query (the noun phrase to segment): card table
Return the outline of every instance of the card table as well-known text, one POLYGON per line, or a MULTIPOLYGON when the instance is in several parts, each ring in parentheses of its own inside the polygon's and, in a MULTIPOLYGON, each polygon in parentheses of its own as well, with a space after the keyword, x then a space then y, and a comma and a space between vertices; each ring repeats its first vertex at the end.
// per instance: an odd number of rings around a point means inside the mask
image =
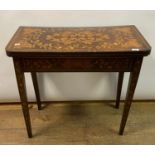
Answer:
POLYGON ((119 135, 123 135, 134 93, 138 79, 140 71, 142 65, 143 57, 149 55, 151 50, 150 46, 147 42, 142 35, 134 25, 126 25, 124 26, 118 26, 96 27, 40 27, 22 26, 18 28, 18 29, 8 44, 6 48, 6 52, 8 56, 13 58, 14 66, 23 113, 27 130, 28 136, 29 138, 32 137, 32 133, 31 124, 28 105, 25 85, 25 81, 24 72, 30 72, 31 74, 33 83, 38 106, 39 111, 41 108, 41 104, 38 84, 36 72, 41 72, 119 72, 118 80, 116 100, 116 108, 119 108, 120 97, 121 93, 124 74, 124 72, 129 72, 130 74, 126 98, 125 101, 123 113, 119 131, 119 135))

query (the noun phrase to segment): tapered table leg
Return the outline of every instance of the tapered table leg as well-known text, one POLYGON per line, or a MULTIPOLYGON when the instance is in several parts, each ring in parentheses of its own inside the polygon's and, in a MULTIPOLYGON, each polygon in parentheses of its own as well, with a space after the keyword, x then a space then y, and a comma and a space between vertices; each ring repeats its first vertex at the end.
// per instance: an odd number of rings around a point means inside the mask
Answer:
POLYGON ((127 93, 125 102, 124 107, 124 109, 121 122, 120 127, 119 134, 122 135, 123 135, 124 130, 127 120, 128 116, 132 101, 134 93, 137 83, 141 67, 142 62, 142 58, 140 58, 134 61, 136 62, 133 65, 133 69, 131 73, 130 71, 130 76, 129 80, 127 93))
POLYGON ((25 81, 24 72, 22 70, 22 64, 20 60, 18 59, 14 59, 14 65, 16 76, 18 88, 21 101, 23 114, 24 116, 26 126, 28 135, 29 138, 33 137, 32 136, 31 123, 30 118, 28 105, 26 91, 25 81))
POLYGON ((120 99, 122 88, 123 80, 124 76, 124 72, 119 72, 118 79, 117 92, 116 102, 116 106, 114 107, 119 108, 120 103, 120 99))
POLYGON ((36 72, 31 72, 32 80, 34 88, 37 101, 38 109, 39 110, 41 110, 41 105, 40 96, 38 84, 36 72))

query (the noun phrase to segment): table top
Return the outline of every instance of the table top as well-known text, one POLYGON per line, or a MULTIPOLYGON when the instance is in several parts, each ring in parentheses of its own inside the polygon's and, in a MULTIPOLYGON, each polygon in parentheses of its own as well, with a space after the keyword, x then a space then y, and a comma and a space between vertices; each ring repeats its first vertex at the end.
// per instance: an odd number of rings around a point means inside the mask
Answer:
POLYGON ((150 53, 151 49, 150 45, 147 42, 142 35, 134 25, 130 25, 126 26, 119 26, 97 27, 24 27, 20 26, 6 47, 6 51, 8 56, 37 55, 37 54, 44 55, 49 54, 47 55, 62 54, 80 54, 87 53, 93 54, 91 53, 106 54, 110 53, 137 54, 147 55, 150 53))

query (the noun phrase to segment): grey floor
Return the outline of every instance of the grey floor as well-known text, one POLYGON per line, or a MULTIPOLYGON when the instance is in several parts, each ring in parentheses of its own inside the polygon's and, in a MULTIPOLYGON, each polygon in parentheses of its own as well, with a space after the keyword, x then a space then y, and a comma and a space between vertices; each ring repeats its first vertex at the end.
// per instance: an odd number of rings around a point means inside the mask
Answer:
POLYGON ((74 103, 55 103, 46 105, 44 109, 40 111, 38 111, 35 105, 30 105, 30 111, 32 124, 33 134, 33 138, 29 139, 27 135, 20 105, 0 106, 0 144, 155 144, 155 103, 151 102, 133 102, 130 113, 126 127, 125 132, 123 136, 119 136, 118 133, 123 107, 123 103, 121 103, 120 109, 114 109, 114 103, 103 103, 99 102, 89 103, 90 102, 82 103, 76 102, 74 103))

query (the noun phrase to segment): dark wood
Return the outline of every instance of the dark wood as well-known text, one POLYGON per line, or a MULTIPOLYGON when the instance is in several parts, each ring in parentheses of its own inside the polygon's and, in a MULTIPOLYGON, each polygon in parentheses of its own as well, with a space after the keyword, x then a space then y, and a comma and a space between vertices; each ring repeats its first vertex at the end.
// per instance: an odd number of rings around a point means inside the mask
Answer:
POLYGON ((132 102, 133 97, 137 83, 141 67, 143 58, 137 58, 135 61, 134 65, 133 66, 133 70, 134 71, 130 72, 130 76, 129 81, 127 93, 125 102, 123 114, 121 123, 120 128, 119 134, 122 135, 123 135, 124 130, 125 126, 128 116, 129 112, 132 102))
POLYGON ((15 68, 18 85, 19 90, 22 103, 23 111, 28 134, 30 138, 32 136, 31 129, 28 107, 26 96, 24 76, 24 72, 28 72, 32 73, 32 77, 37 100, 39 109, 41 105, 37 81, 36 72, 119 72, 118 86, 117 91, 116 107, 119 107, 119 103, 120 99, 124 72, 131 72, 127 96, 125 102, 123 115, 119 133, 123 134, 135 88, 138 78, 143 57, 149 55, 151 50, 150 46, 135 26, 131 25, 128 26, 97 27, 64 28, 30 27, 20 27, 15 34, 6 47, 6 51, 7 55, 13 57, 15 65, 14 64, 15 68))
POLYGON ((125 57, 120 57, 122 56, 116 57, 109 57, 99 58, 101 57, 90 58, 88 54, 88 57, 78 57, 80 58, 75 57, 71 57, 67 58, 68 57, 64 57, 58 58, 60 57, 50 58, 24 58, 23 61, 23 70, 26 72, 65 72, 102 72, 104 71, 109 72, 114 71, 112 72, 125 71, 130 71, 132 67, 132 63, 131 63, 133 59, 131 56, 125 57))
POLYGON ((37 101, 38 109, 39 110, 41 110, 41 106, 40 95, 39 90, 37 77, 36 72, 31 72, 31 75, 34 88, 37 101))
POLYGON ((16 76, 18 87, 19 92, 20 96, 20 98, 22 106, 23 113, 26 125, 28 136, 30 139, 32 136, 31 123, 30 118, 28 104, 27 99, 26 88, 25 83, 25 79, 24 72, 22 70, 22 61, 19 59, 14 58, 13 61, 14 59, 14 64, 16 76))
POLYGON ((116 104, 116 108, 119 108, 120 103, 120 99, 122 88, 123 80, 124 76, 124 72, 119 72, 118 79, 117 91, 116 104))

